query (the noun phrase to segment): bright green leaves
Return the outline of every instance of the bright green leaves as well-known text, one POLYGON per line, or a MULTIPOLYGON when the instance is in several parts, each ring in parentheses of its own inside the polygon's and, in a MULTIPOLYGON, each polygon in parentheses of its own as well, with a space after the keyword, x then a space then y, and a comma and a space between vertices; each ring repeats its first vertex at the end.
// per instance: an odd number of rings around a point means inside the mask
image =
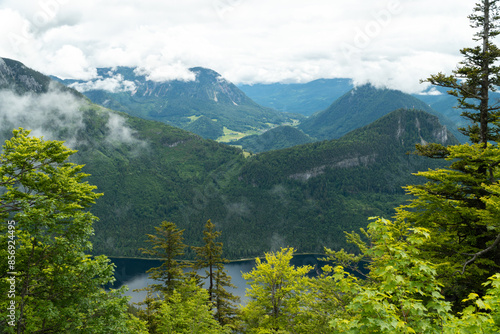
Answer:
POLYGON ((446 286, 446 295, 462 301, 471 290, 478 292, 483 289, 481 285, 496 269, 494 262, 499 249, 493 249, 483 252, 493 245, 500 232, 500 189, 497 181, 500 176, 500 148, 489 143, 485 146, 481 144, 467 144, 447 147, 449 154, 446 159, 452 162, 449 168, 416 173, 430 180, 425 184, 406 187, 407 193, 413 195, 410 203, 397 209, 398 220, 406 220, 414 226, 428 229, 432 241, 420 248, 430 262, 445 264, 439 267, 439 274, 446 286), (474 253, 481 256, 474 257, 474 253))
POLYGON ((496 333, 500 332, 500 274, 496 274, 489 278, 487 282, 483 284, 485 287, 489 287, 484 297, 480 298, 478 294, 474 293, 470 293, 468 297, 463 302, 470 305, 466 308, 450 321, 444 333, 496 333))
POLYGON ((29 233, 32 237, 36 237, 36 242, 55 244, 66 241, 71 243, 73 248, 78 247, 87 250, 90 245, 85 241, 93 233, 92 224, 97 218, 82 209, 90 207, 102 194, 93 193, 96 188, 81 180, 88 175, 80 172, 83 166, 65 162, 75 151, 67 149, 60 141, 45 141, 41 139, 29 136, 29 131, 20 129, 14 131, 14 137, 5 143, 0 159, 0 185, 6 190, 0 199, 0 216, 6 217, 10 212, 14 212, 13 216, 22 230, 29 233), (59 239, 55 240, 56 235, 59 239))
MULTIPOLYGON (((362 233, 367 236, 369 244, 362 241, 364 249, 358 256, 350 258, 368 262, 370 271, 364 280, 356 279, 341 266, 336 267, 329 283, 332 299, 339 301, 338 295, 345 299, 341 303, 337 303, 337 312, 331 316, 330 323, 336 333, 485 333, 496 333, 500 331, 500 274, 494 275, 483 285, 489 289, 481 299, 477 293, 470 293, 463 302, 471 304, 461 312, 455 315, 451 310, 451 303, 444 300, 440 290, 444 287, 438 282, 436 265, 422 258, 419 248, 432 241, 427 230, 422 228, 410 228, 408 223, 398 220, 393 222, 383 219, 376 219, 369 224, 367 232, 362 233)), ((348 264, 345 252, 336 252, 328 251, 331 260, 348 264)), ((350 263, 352 268, 359 263, 350 263)), ((331 268, 327 267, 327 272, 331 272, 331 268)), ((350 235, 352 240, 358 240, 350 235)))
POLYGON ((294 327, 294 316, 298 314, 302 306, 303 297, 308 285, 305 275, 313 268, 310 266, 306 266, 295 268, 289 263, 293 256, 294 248, 285 248, 280 251, 275 253, 266 253, 264 262, 257 258, 255 268, 250 272, 243 275, 250 285, 251 288, 247 290, 247 296, 251 299, 242 311, 242 316, 247 328, 248 333, 265 333, 260 330, 267 330, 271 332, 277 332, 281 330, 285 332, 294 327))
POLYGON ((187 282, 180 290, 174 290, 171 295, 168 302, 162 302, 158 314, 158 327, 159 333, 180 333, 215 334, 232 333, 228 327, 222 327, 213 316, 209 306, 208 295, 207 291, 197 286, 193 280, 187 282))
MULTIPOLYGON (((330 322, 334 329, 339 332, 352 333, 362 332, 385 333, 432 333, 439 330, 448 317, 450 305, 444 301, 440 292, 441 288, 436 279, 436 266, 419 258, 420 251, 418 247, 427 241, 429 237, 428 230, 421 228, 412 228, 406 223, 399 221, 394 222, 383 219, 376 219, 369 224, 367 231, 363 231, 370 243, 363 242, 349 234, 350 240, 356 240, 356 244, 362 247, 359 255, 350 259, 361 261, 368 261, 369 274, 365 280, 356 280, 339 266, 336 270, 335 282, 338 286, 339 292, 348 294, 352 297, 347 301, 343 313, 338 313, 330 322)), ((330 259, 356 268, 359 264, 350 262, 345 252, 338 252, 328 251, 330 259)))
MULTIPOLYGON (((83 167, 66 161, 75 152, 65 147, 62 142, 45 140, 29 136, 29 130, 14 130, 12 139, 7 140, 0 155, 0 219, 11 219, 15 221, 15 263, 16 281, 15 292, 16 318, 14 327, 8 327, 0 320, 0 331, 7 332, 15 328, 17 333, 128 333, 131 327, 140 328, 140 323, 126 315, 127 298, 123 297, 123 289, 105 292, 103 286, 113 281, 113 267, 104 255, 92 258, 84 253, 91 250, 90 238, 93 233, 92 223, 98 219, 87 210, 101 194, 94 193, 95 188, 82 180, 88 175, 81 172, 83 167)), ((0 257, 7 258, 7 241, 6 225, 3 221, 0 225, 0 257)), ((0 299, 1 319, 5 319, 6 304, 11 300, 0 299)), ((0 261, 0 273, 8 272, 7 263, 0 261)), ((2 290, 6 286, 4 277, 1 284, 2 290)))

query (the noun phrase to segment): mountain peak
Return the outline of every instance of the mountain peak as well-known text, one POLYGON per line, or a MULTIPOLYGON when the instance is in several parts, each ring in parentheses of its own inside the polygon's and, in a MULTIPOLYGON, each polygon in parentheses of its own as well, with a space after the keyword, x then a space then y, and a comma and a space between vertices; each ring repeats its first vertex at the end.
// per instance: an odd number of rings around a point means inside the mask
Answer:
POLYGON ((75 81, 63 80, 64 83, 82 92, 95 103, 139 117, 161 121, 179 127, 191 130, 198 134, 203 136, 210 132, 209 138, 218 138, 224 135, 224 127, 232 131, 242 133, 258 130, 266 130, 273 126, 292 121, 290 117, 272 109, 262 107, 249 98, 238 88, 215 71, 204 67, 194 67, 189 69, 195 76, 195 80, 174 80, 160 81, 150 80, 148 72, 137 68, 123 67, 97 69, 98 78, 88 81, 75 81))
POLYGON ((42 74, 28 68, 23 64, 21 62, 6 58, 0 58, 0 88, 12 88, 16 93, 20 94, 28 92, 40 93, 47 92, 50 83, 50 79, 42 74))
POLYGON ((197 75, 198 78, 200 76, 213 78, 215 79, 222 78, 222 76, 217 72, 211 69, 206 68, 202 67, 191 67, 193 68, 189 68, 189 70, 197 75))
POLYGON ((453 134, 445 126, 441 124, 437 116, 424 111, 410 108, 401 108, 389 113, 374 122, 353 131, 343 137, 351 140, 366 137, 366 139, 370 138, 374 138, 376 134, 385 138, 390 138, 390 142, 403 147, 408 150, 413 150, 416 143, 423 144, 430 142, 445 145, 454 145, 459 143, 453 134))
POLYGON ((333 139, 338 138, 351 131, 361 126, 366 125, 395 110, 402 108, 423 110, 432 113, 432 109, 422 101, 410 95, 397 90, 385 89, 379 89, 369 84, 356 87, 346 93, 324 110, 314 114, 300 125, 299 128, 309 135, 321 139, 333 139))

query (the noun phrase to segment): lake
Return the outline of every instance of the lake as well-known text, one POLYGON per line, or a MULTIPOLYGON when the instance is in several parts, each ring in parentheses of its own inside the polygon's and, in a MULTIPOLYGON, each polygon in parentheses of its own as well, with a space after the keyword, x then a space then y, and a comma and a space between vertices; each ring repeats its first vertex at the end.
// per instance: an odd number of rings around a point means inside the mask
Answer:
MULTIPOLYGON (((110 257, 111 261, 116 265, 115 272, 116 281, 113 288, 117 288, 123 285, 128 285, 129 291, 125 294, 132 297, 131 302, 136 303, 142 301, 146 296, 146 291, 136 292, 132 291, 136 289, 141 289, 155 282, 148 278, 147 270, 154 267, 159 267, 162 261, 156 260, 139 259, 129 258, 114 258, 110 257)), ((246 303, 245 293, 248 286, 242 276, 243 273, 251 272, 255 264, 255 260, 243 260, 241 261, 234 261, 226 264, 225 269, 232 278, 232 283, 237 287, 232 291, 228 290, 241 298, 241 303, 244 304, 246 303)), ((299 266, 308 265, 321 267, 324 263, 317 260, 325 255, 308 254, 294 256, 291 262, 295 266, 299 266)), ((315 276, 317 272, 313 271, 310 275, 315 276)), ((200 270, 200 274, 204 274, 204 270, 200 270)))

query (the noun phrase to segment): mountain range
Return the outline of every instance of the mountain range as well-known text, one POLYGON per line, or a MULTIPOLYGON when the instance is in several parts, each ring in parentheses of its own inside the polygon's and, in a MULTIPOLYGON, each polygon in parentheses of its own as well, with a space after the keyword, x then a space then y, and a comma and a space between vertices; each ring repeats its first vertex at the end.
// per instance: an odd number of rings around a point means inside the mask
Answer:
MULTIPOLYGON (((430 87, 423 92, 411 94, 414 99, 410 99, 410 94, 404 94, 398 90, 377 89, 373 87, 374 93, 367 90, 368 85, 363 85, 368 95, 364 97, 360 94, 364 91, 356 88, 349 79, 322 79, 303 84, 284 84, 280 83, 272 84, 264 84, 242 85, 238 86, 242 91, 259 104, 279 110, 299 113, 309 116, 316 114, 322 114, 335 113, 336 107, 349 108, 343 113, 349 115, 353 113, 353 119, 348 121, 355 125, 364 124, 364 120, 356 117, 357 113, 350 104, 342 106, 338 100, 345 94, 345 98, 349 95, 345 93, 357 94, 356 99, 366 99, 366 103, 374 103, 371 96, 390 92, 396 100, 400 102, 399 106, 420 106, 425 110, 434 114, 439 117, 441 122, 462 142, 467 141, 467 137, 461 134, 457 129, 466 126, 467 124, 460 111, 456 109, 457 99, 447 93, 447 89, 439 87, 430 87), (427 105, 423 107, 422 102, 427 105)), ((494 99, 500 99, 500 94, 492 91, 490 96, 494 99)), ((378 112, 379 116, 387 113, 392 108, 386 108, 386 112, 378 112)), ((361 118, 365 115, 361 112, 361 118)), ((337 131, 326 131, 334 133, 337 131)), ((385 103, 380 104, 384 107, 385 103)))
MULTIPOLYGON (((67 145, 78 150, 72 159, 75 163, 85 164, 84 171, 92 176, 87 180, 105 194, 91 210, 101 219, 95 224, 94 253, 112 256, 140 256, 139 248, 145 246, 146 235, 164 220, 175 222, 184 232, 186 244, 197 245, 201 243, 201 230, 209 218, 222 233, 226 257, 233 259, 260 255, 264 252, 291 245, 301 252, 320 252, 326 247, 337 249, 347 246, 342 232, 365 226, 369 216, 392 216, 394 208, 406 199, 401 186, 422 181, 410 173, 444 165, 439 161, 409 154, 415 143, 436 142, 446 145, 459 143, 437 117, 410 105, 392 110, 369 124, 353 130, 336 139, 311 142, 300 130, 290 127, 278 127, 267 134, 272 138, 300 138, 307 140, 301 145, 250 155, 238 148, 214 141, 159 121, 138 117, 93 103, 74 89, 65 87, 58 82, 15 61, 4 59, 0 61, 1 88, 0 93, 0 140, 6 139, 13 128, 21 126, 33 130, 33 135, 42 135, 48 139, 66 140, 67 145)), ((146 86, 137 91, 145 103, 154 95, 165 93, 168 83, 149 87, 151 95, 145 96, 146 86)), ((183 97, 187 102, 205 90, 201 85, 192 93, 188 88, 177 98, 180 105, 183 97)), ((201 115, 196 119, 206 123, 208 115, 201 115)), ((127 77, 123 76, 121 83, 128 86, 127 77)), ((76 81, 68 85, 85 83, 76 81)))
POLYGON ((146 74, 137 68, 123 67, 115 68, 98 68, 98 78, 89 81, 75 80, 58 80, 66 85, 80 91, 97 104, 135 116, 147 119, 160 121, 170 125, 186 129, 209 139, 239 138, 246 134, 255 134, 285 123, 291 123, 302 116, 282 113, 270 108, 260 106, 248 97, 233 84, 222 78, 220 74, 212 70, 200 67, 190 68, 193 80, 184 80, 154 81, 146 74))
POLYGON ((409 95, 397 90, 375 88, 369 84, 355 87, 349 79, 322 79, 303 84, 261 84, 236 86, 224 79, 215 71, 200 67, 190 68, 194 80, 153 81, 140 68, 119 67, 115 68, 99 68, 97 78, 89 81, 59 80, 70 87, 76 88, 95 103, 146 119, 159 120, 207 138, 229 143, 255 153, 298 145, 309 141, 339 138, 350 131, 365 125, 398 108, 414 108, 427 111, 437 116, 462 143, 468 139, 458 131, 458 127, 466 125, 455 108, 456 100, 441 90, 434 88, 422 94, 409 95), (303 134, 289 129, 285 131, 283 127, 291 126, 301 130, 303 134), (262 107, 252 99, 264 102, 267 107, 262 107), (278 111, 293 110, 293 114, 278 111), (276 127, 280 129, 266 133, 276 127), (251 99, 244 92, 251 94, 251 99), (277 107, 277 110, 268 107, 277 107))

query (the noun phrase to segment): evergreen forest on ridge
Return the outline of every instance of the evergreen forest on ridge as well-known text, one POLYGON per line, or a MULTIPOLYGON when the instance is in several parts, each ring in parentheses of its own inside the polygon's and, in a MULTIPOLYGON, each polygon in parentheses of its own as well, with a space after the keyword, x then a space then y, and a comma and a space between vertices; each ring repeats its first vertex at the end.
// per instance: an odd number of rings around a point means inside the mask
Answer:
MULTIPOLYGON (((366 217, 394 215, 393 208, 405 201, 403 185, 419 182, 411 173, 442 165, 443 163, 406 153, 413 152, 415 143, 436 142, 445 145, 458 143, 452 134, 441 125, 437 117, 412 107, 408 101, 415 103, 415 98, 396 91, 381 91, 393 104, 390 109, 378 108, 378 116, 387 115, 370 124, 354 130, 350 133, 334 140, 316 141, 303 134, 303 145, 251 155, 238 148, 206 139, 162 122, 143 119, 96 105, 77 93, 15 61, 5 59, 4 74, 22 91, 31 92, 33 83, 40 87, 41 93, 21 95, 35 105, 37 97, 56 100, 62 95, 73 102, 74 110, 68 111, 56 103, 43 109, 43 119, 36 118, 26 121, 26 116, 31 110, 19 110, 19 115, 3 123, 3 140, 8 139, 12 127, 34 128, 51 135, 53 139, 65 140, 78 151, 73 158, 76 163, 84 164, 91 184, 95 184, 103 195, 91 210, 101 221, 95 225, 94 253, 112 256, 141 256, 140 250, 147 236, 160 221, 167 219, 185 230, 185 238, 196 244, 200 242, 198 231, 208 218, 224 233, 221 240, 226 246, 225 254, 229 259, 247 258, 288 245, 296 247, 300 252, 321 252, 325 244, 335 248, 346 246, 342 231, 366 226, 366 217), (26 82, 11 74, 22 71, 29 73, 33 79, 26 82), (74 124, 55 126, 62 114, 74 124)), ((379 90, 367 86, 359 88, 359 103, 370 103, 379 90)), ((279 127, 263 133, 269 143, 279 144, 279 127)), ((282 139, 286 144, 288 135, 282 139)), ((5 91, 6 95, 16 94, 5 91)))
POLYGON ((460 50, 463 59, 451 73, 431 74, 421 81, 432 85, 432 91, 413 95, 368 84, 353 86, 348 79, 319 79, 306 84, 234 85, 212 69, 197 67, 189 68, 189 80, 154 81, 139 68, 124 67, 98 68, 98 77, 91 80, 64 80, 34 70, 15 59, 0 58, 0 262, 0 333, 118 333, 122 334, 197 333, 301 334, 312 333, 436 333, 459 334, 500 332, 500 94, 500 49, 493 42, 500 33, 500 0, 480 0, 469 17, 477 46, 460 50), (109 259, 113 257, 159 260, 160 265, 147 270, 149 282, 135 291, 144 293, 144 300, 132 304, 125 285, 114 288, 116 266, 109 259), (241 274, 247 285, 244 302, 232 292, 235 287, 225 265, 232 260, 256 259, 251 270, 241 274), (301 254, 320 256, 316 265, 292 265, 293 256, 301 254))

